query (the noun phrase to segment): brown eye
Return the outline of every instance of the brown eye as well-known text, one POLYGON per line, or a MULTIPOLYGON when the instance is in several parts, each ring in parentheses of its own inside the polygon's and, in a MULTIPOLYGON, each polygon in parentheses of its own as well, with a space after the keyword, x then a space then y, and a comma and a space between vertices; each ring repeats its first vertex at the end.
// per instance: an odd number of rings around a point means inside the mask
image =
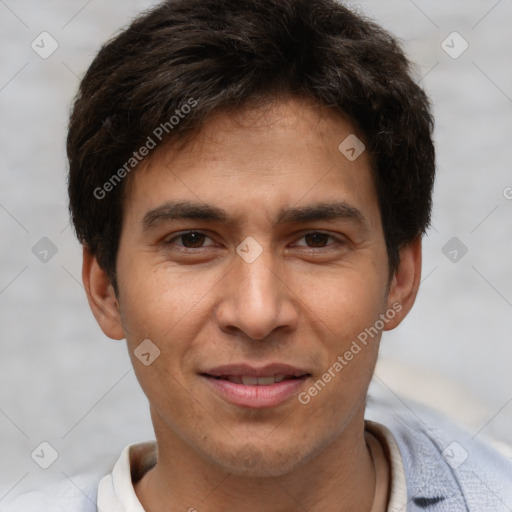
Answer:
POLYGON ((329 250, 340 249, 347 245, 344 236, 337 236, 324 232, 316 231, 313 231, 306 233, 293 245, 302 249, 322 249, 329 250))
POLYGON ((164 245, 169 246, 177 246, 182 248, 191 249, 197 249, 214 245, 212 239, 205 234, 201 232, 195 231, 188 231, 177 235, 164 241, 164 245))
POLYGON ((198 248, 202 247, 205 241, 206 237, 204 234, 197 232, 189 232, 191 233, 186 233, 179 236, 178 239, 181 239, 182 245, 188 248, 198 248))
POLYGON ((308 246, 311 247, 325 247, 328 241, 331 236, 327 234, 319 232, 315 232, 308 234, 304 237, 308 246))

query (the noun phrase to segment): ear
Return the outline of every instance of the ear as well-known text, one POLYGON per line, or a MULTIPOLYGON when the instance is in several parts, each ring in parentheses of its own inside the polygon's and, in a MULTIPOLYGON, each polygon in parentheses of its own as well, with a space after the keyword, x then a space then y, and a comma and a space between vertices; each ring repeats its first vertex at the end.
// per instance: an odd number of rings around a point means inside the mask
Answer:
POLYGON ((391 281, 387 304, 388 310, 394 310, 396 314, 386 325, 385 330, 391 330, 399 325, 409 312, 415 301, 421 278, 422 254, 421 238, 419 235, 411 242, 400 249, 399 254, 400 260, 399 267, 393 276, 391 281))
POLYGON ((116 340, 120 340, 125 337, 124 330, 121 323, 121 319, 119 309, 119 304, 113 287, 106 273, 100 266, 96 258, 89 249, 83 246, 83 255, 82 278, 90 307, 95 318, 105 335, 116 340))

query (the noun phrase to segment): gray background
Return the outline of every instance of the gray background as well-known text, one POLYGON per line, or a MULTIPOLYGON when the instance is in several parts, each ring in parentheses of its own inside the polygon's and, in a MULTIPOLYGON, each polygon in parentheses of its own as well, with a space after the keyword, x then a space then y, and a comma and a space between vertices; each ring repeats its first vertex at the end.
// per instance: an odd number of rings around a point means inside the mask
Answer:
MULTIPOLYGON (((141 10, 155 3, 146 1, 52 0, 0 0, 0 315, 1 343, 0 384, 0 509, 3 498, 83 470, 106 471, 125 444, 153 437, 146 400, 137 384, 123 342, 113 342, 103 335, 90 314, 81 283, 81 252, 68 223, 64 145, 69 106, 80 79, 101 44, 141 10), (30 456, 42 441, 50 442, 60 456, 48 470, 42 470, 30 456), (60 47, 45 60, 30 47, 43 30, 51 34, 60 47), (57 251, 45 264, 31 250, 44 237, 49 238, 57 251)), ((396 34, 417 66, 415 75, 431 96, 437 121, 438 173, 432 229, 424 241, 424 274, 421 290, 412 313, 396 331, 385 334, 373 393, 388 398, 397 394, 414 410, 413 399, 436 407, 469 428, 475 436, 512 444, 512 274, 511 270, 512 160, 512 67, 512 0, 445 1, 373 0, 350 4, 396 34), (444 51, 441 43, 455 30, 466 40, 470 47, 455 60, 444 51), (457 237, 456 245, 442 250, 451 238, 457 237), (461 242, 468 250, 462 259, 461 242)), ((463 47, 452 35, 446 41, 455 53, 463 47)))

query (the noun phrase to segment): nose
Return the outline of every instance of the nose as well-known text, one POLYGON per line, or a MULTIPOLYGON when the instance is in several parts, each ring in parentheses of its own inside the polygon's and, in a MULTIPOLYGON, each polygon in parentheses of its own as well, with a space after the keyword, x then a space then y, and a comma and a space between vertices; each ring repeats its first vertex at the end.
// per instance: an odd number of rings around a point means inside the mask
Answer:
POLYGON ((255 261, 249 262, 237 256, 232 264, 236 267, 226 276, 220 302, 216 310, 216 316, 218 324, 221 330, 230 334, 243 333, 252 340, 262 340, 267 339, 278 331, 282 333, 290 332, 297 328, 298 318, 297 303, 296 298, 288 283, 282 263, 278 261, 278 257, 267 248, 255 261))

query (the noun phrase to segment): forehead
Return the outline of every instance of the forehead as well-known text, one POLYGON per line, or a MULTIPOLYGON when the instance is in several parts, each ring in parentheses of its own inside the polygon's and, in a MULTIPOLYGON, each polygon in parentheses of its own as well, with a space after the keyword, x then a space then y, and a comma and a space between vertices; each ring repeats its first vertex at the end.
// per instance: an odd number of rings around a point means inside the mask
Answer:
POLYGON ((348 159, 342 143, 347 140, 353 144, 362 138, 347 120, 332 111, 304 101, 290 99, 276 102, 261 108, 232 113, 224 112, 211 116, 199 132, 180 145, 170 144, 157 148, 130 177, 125 197, 125 217, 129 216, 131 221, 140 221, 146 212, 167 201, 188 200, 197 203, 214 204, 242 220, 256 217, 259 212, 268 219, 275 218, 278 211, 307 204, 343 201, 365 211, 370 220, 379 221, 378 203, 369 156, 364 151, 355 159, 348 159))

